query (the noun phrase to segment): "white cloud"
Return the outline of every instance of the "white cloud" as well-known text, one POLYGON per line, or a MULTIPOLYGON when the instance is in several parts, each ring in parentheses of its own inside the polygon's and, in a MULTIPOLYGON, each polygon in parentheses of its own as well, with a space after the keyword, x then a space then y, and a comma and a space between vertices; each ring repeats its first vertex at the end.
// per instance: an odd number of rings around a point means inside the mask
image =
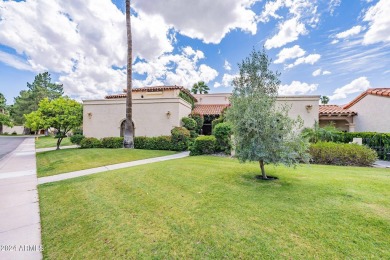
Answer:
POLYGON ((287 60, 289 59, 293 59, 301 57, 305 54, 305 50, 301 49, 299 45, 296 45, 290 48, 283 48, 277 55, 278 58, 276 59, 274 63, 277 64, 282 63, 287 60))
POLYGON ((221 86, 222 85, 218 82, 215 82, 214 84, 214 88, 217 88, 221 86))
POLYGON ((17 69, 29 71, 33 71, 33 70, 30 64, 29 64, 15 56, 4 52, 0 51, 0 61, 8 65, 17 69))
POLYGON ((331 44, 336 44, 340 41, 336 39, 335 39, 333 40, 332 40, 331 44))
POLYGON ((363 44, 371 44, 379 42, 390 42, 390 1, 386 0, 380 0, 377 4, 369 8, 365 15, 363 20, 369 23, 369 27, 367 31, 364 36, 363 44))
POLYGON ((312 74, 312 76, 317 77, 315 76, 323 75, 327 75, 331 74, 331 72, 326 70, 322 71, 322 69, 319 69, 315 70, 312 74))
POLYGON ((358 34, 364 29, 363 27, 358 25, 359 26, 355 26, 350 29, 339 33, 335 35, 336 38, 341 39, 347 38, 358 34))
POLYGON ((321 75, 321 69, 319 69, 315 70, 312 74, 312 76, 316 77, 317 76, 321 75))
POLYGON ((133 0, 133 6, 138 12, 161 17, 167 25, 173 27, 180 33, 189 37, 203 40, 206 43, 219 43, 231 30, 238 29, 248 32, 254 35, 257 30, 256 15, 250 8, 258 0, 225 0, 211 1, 207 0, 187 1, 178 0, 162 1, 155 1, 133 0))
POLYGON ((233 68, 231 68, 231 64, 226 60, 225 59, 224 65, 224 69, 229 71, 233 68))
POLYGON ((224 74, 222 80, 222 84, 220 85, 227 87, 228 87, 232 86, 233 82, 233 80, 239 75, 233 74, 224 74))
POLYGON ((279 88, 279 94, 282 95, 302 95, 307 94, 316 90, 318 86, 318 84, 309 84, 304 82, 296 81, 292 81, 292 83, 288 85, 281 85, 279 88))
POLYGON ((366 90, 370 87, 370 83, 367 78, 368 77, 361 77, 354 80, 350 83, 340 88, 338 88, 334 91, 333 95, 329 97, 332 101, 333 100, 343 99, 347 97, 347 95, 359 92, 362 92, 366 90))
POLYGON ((307 31, 304 24, 300 22, 298 18, 294 17, 278 25, 279 31, 278 33, 271 38, 266 40, 265 45, 264 45, 266 49, 269 49, 281 47, 290 42, 296 41, 300 35, 306 34, 308 32, 307 31))
POLYGON ((340 6, 341 2, 341 0, 330 0, 328 9, 329 9, 330 14, 333 15, 334 12, 337 7, 340 6))
POLYGON ((299 58, 292 64, 287 65, 287 68, 291 69, 292 68, 298 65, 303 64, 310 64, 312 65, 318 61, 321 57, 321 55, 319 54, 310 54, 310 55, 303 57, 299 58))
POLYGON ((282 18, 282 16, 278 15, 277 11, 283 8, 287 8, 290 15, 288 15, 288 19, 278 24, 278 32, 270 38, 266 40, 265 45, 266 49, 278 48, 283 46, 286 44, 297 40, 300 36, 308 33, 306 25, 313 28, 319 23, 319 15, 317 12, 317 5, 316 1, 304 0, 284 0, 278 1, 269 1, 266 3, 262 12, 259 16, 258 20, 262 22, 268 22, 271 17, 278 19, 282 18))

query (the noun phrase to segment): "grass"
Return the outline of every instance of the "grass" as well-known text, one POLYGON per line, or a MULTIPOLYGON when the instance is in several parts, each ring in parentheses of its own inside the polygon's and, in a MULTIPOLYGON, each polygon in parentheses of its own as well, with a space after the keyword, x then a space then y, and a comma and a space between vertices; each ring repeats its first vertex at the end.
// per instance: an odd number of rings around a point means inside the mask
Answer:
POLYGON ((134 149, 76 149, 67 149, 37 153, 37 159, 38 177, 44 177, 68 172, 81 170, 114 164, 162 156, 174 154, 177 152, 169 151, 148 150, 134 149))
MULTIPOLYGON (((43 136, 38 138, 35 143, 35 147, 38 149, 39 148, 43 148, 56 147, 57 143, 57 138, 55 138, 52 136, 43 136)), ((70 138, 68 137, 67 137, 63 139, 60 145, 60 147, 63 146, 67 146, 74 145, 70 142, 70 138)))
POLYGON ((43 253, 46 259, 68 259, 74 257, 80 259, 137 259, 141 258, 188 259, 224 258, 259 259, 390 259, 390 171, 385 169, 342 167, 313 165, 300 167, 296 169, 267 166, 268 174, 280 177, 278 181, 260 181, 253 178, 258 172, 258 164, 240 164, 235 160, 224 158, 199 156, 123 169, 39 186, 43 245, 45 249, 43 253))

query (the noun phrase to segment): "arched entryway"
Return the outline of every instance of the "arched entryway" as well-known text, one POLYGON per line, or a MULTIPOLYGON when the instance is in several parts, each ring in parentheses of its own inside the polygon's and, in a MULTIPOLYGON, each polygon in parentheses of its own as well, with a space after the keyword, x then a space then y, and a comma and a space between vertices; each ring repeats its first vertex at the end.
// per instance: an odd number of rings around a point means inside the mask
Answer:
MULTIPOLYGON (((124 137, 125 124, 126 120, 122 120, 121 124, 120 125, 120 137, 124 137)), ((133 135, 134 134, 135 137, 135 127, 134 122, 132 122, 134 131, 133 135)))

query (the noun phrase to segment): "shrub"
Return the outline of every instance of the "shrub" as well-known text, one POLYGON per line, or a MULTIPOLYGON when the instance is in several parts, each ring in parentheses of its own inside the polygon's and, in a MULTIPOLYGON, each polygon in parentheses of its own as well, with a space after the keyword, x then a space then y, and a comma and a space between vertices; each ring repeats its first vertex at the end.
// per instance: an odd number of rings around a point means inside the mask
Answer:
POLYGON ((190 117, 191 118, 195 120, 197 124, 195 131, 198 133, 200 133, 201 128, 202 129, 204 122, 204 117, 202 115, 196 114, 191 114, 190 117))
POLYGON ((123 146, 123 142, 124 138, 122 137, 106 137, 102 139, 101 142, 103 148, 122 148, 123 146))
POLYGON ((134 140, 134 145, 136 149, 158 150, 171 150, 172 148, 172 140, 171 136, 160 136, 156 137, 135 137, 134 140))
POLYGON ((216 151, 223 152, 227 154, 230 154, 231 150, 231 139, 230 137, 232 133, 232 129, 230 124, 225 122, 216 125, 213 131, 213 133, 216 139, 216 151))
POLYGON ((367 147, 356 144, 347 144, 328 142, 319 142, 310 146, 310 154, 312 158, 313 163, 320 164, 336 165, 347 166, 369 166, 373 164, 377 158, 377 155, 375 151, 367 147))
POLYGON ((76 134, 70 137, 70 139, 71 143, 75 144, 80 145, 80 142, 86 137, 80 134, 76 134))
POLYGON ((208 154, 213 154, 215 151, 216 144, 216 140, 215 136, 200 136, 196 138, 194 142, 191 146, 190 149, 190 154, 191 156, 195 155, 208 154))
POLYGON ((84 138, 80 143, 80 147, 83 148, 101 148, 102 146, 101 141, 99 139, 95 138, 84 138))
POLYGON ((223 122, 224 120, 224 118, 220 117, 215 119, 212 121, 212 130, 219 124, 223 122))
POLYGON ((199 136, 199 134, 194 130, 190 130, 190 138, 193 139, 199 136))
POLYGON ((188 117, 183 117, 181 121, 182 121, 183 127, 184 127, 189 130, 192 131, 190 130, 195 130, 197 126, 197 122, 193 119, 188 117))
POLYGON ((9 135, 9 133, 8 132, 4 132, 3 135, 9 135))
POLYGON ((13 130, 12 135, 17 135, 16 131, 14 131, 13 130))
POLYGON ((188 144, 190 137, 190 131, 183 127, 176 127, 171 130, 172 140, 172 150, 179 151, 183 151, 188 149, 188 144))
POLYGON ((83 130, 81 128, 77 128, 73 130, 73 135, 83 135, 83 130))

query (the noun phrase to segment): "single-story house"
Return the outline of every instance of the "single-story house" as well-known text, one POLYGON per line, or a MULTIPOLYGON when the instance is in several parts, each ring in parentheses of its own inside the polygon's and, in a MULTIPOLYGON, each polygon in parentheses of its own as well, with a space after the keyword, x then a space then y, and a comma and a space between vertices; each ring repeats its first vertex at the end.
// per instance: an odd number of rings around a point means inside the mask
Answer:
MULTIPOLYGON (((169 135, 172 128, 181 125, 181 119, 186 116, 195 113, 203 115, 205 119, 205 124, 203 128, 203 134, 211 134, 211 122, 214 118, 218 117, 225 108, 229 106, 229 101, 230 93, 205 94, 193 95, 187 89, 181 86, 157 86, 152 87, 135 88, 132 90, 133 110, 133 122, 135 130, 135 136, 152 136, 169 135)), ((125 119, 126 93, 109 95, 103 99, 95 100, 83 100, 83 131, 85 136, 100 138, 104 137, 123 136, 124 123, 125 119)), ((319 100, 320 96, 305 96, 279 96, 277 100, 279 104, 285 103, 291 106, 289 115, 293 117, 300 116, 304 121, 304 127, 312 127, 318 119, 319 111, 319 100)))
POLYGON ((346 105, 341 106, 337 105, 319 105, 319 123, 320 127, 333 123, 337 129, 352 132, 369 132, 390 133, 390 88, 371 88, 362 93, 346 105))

